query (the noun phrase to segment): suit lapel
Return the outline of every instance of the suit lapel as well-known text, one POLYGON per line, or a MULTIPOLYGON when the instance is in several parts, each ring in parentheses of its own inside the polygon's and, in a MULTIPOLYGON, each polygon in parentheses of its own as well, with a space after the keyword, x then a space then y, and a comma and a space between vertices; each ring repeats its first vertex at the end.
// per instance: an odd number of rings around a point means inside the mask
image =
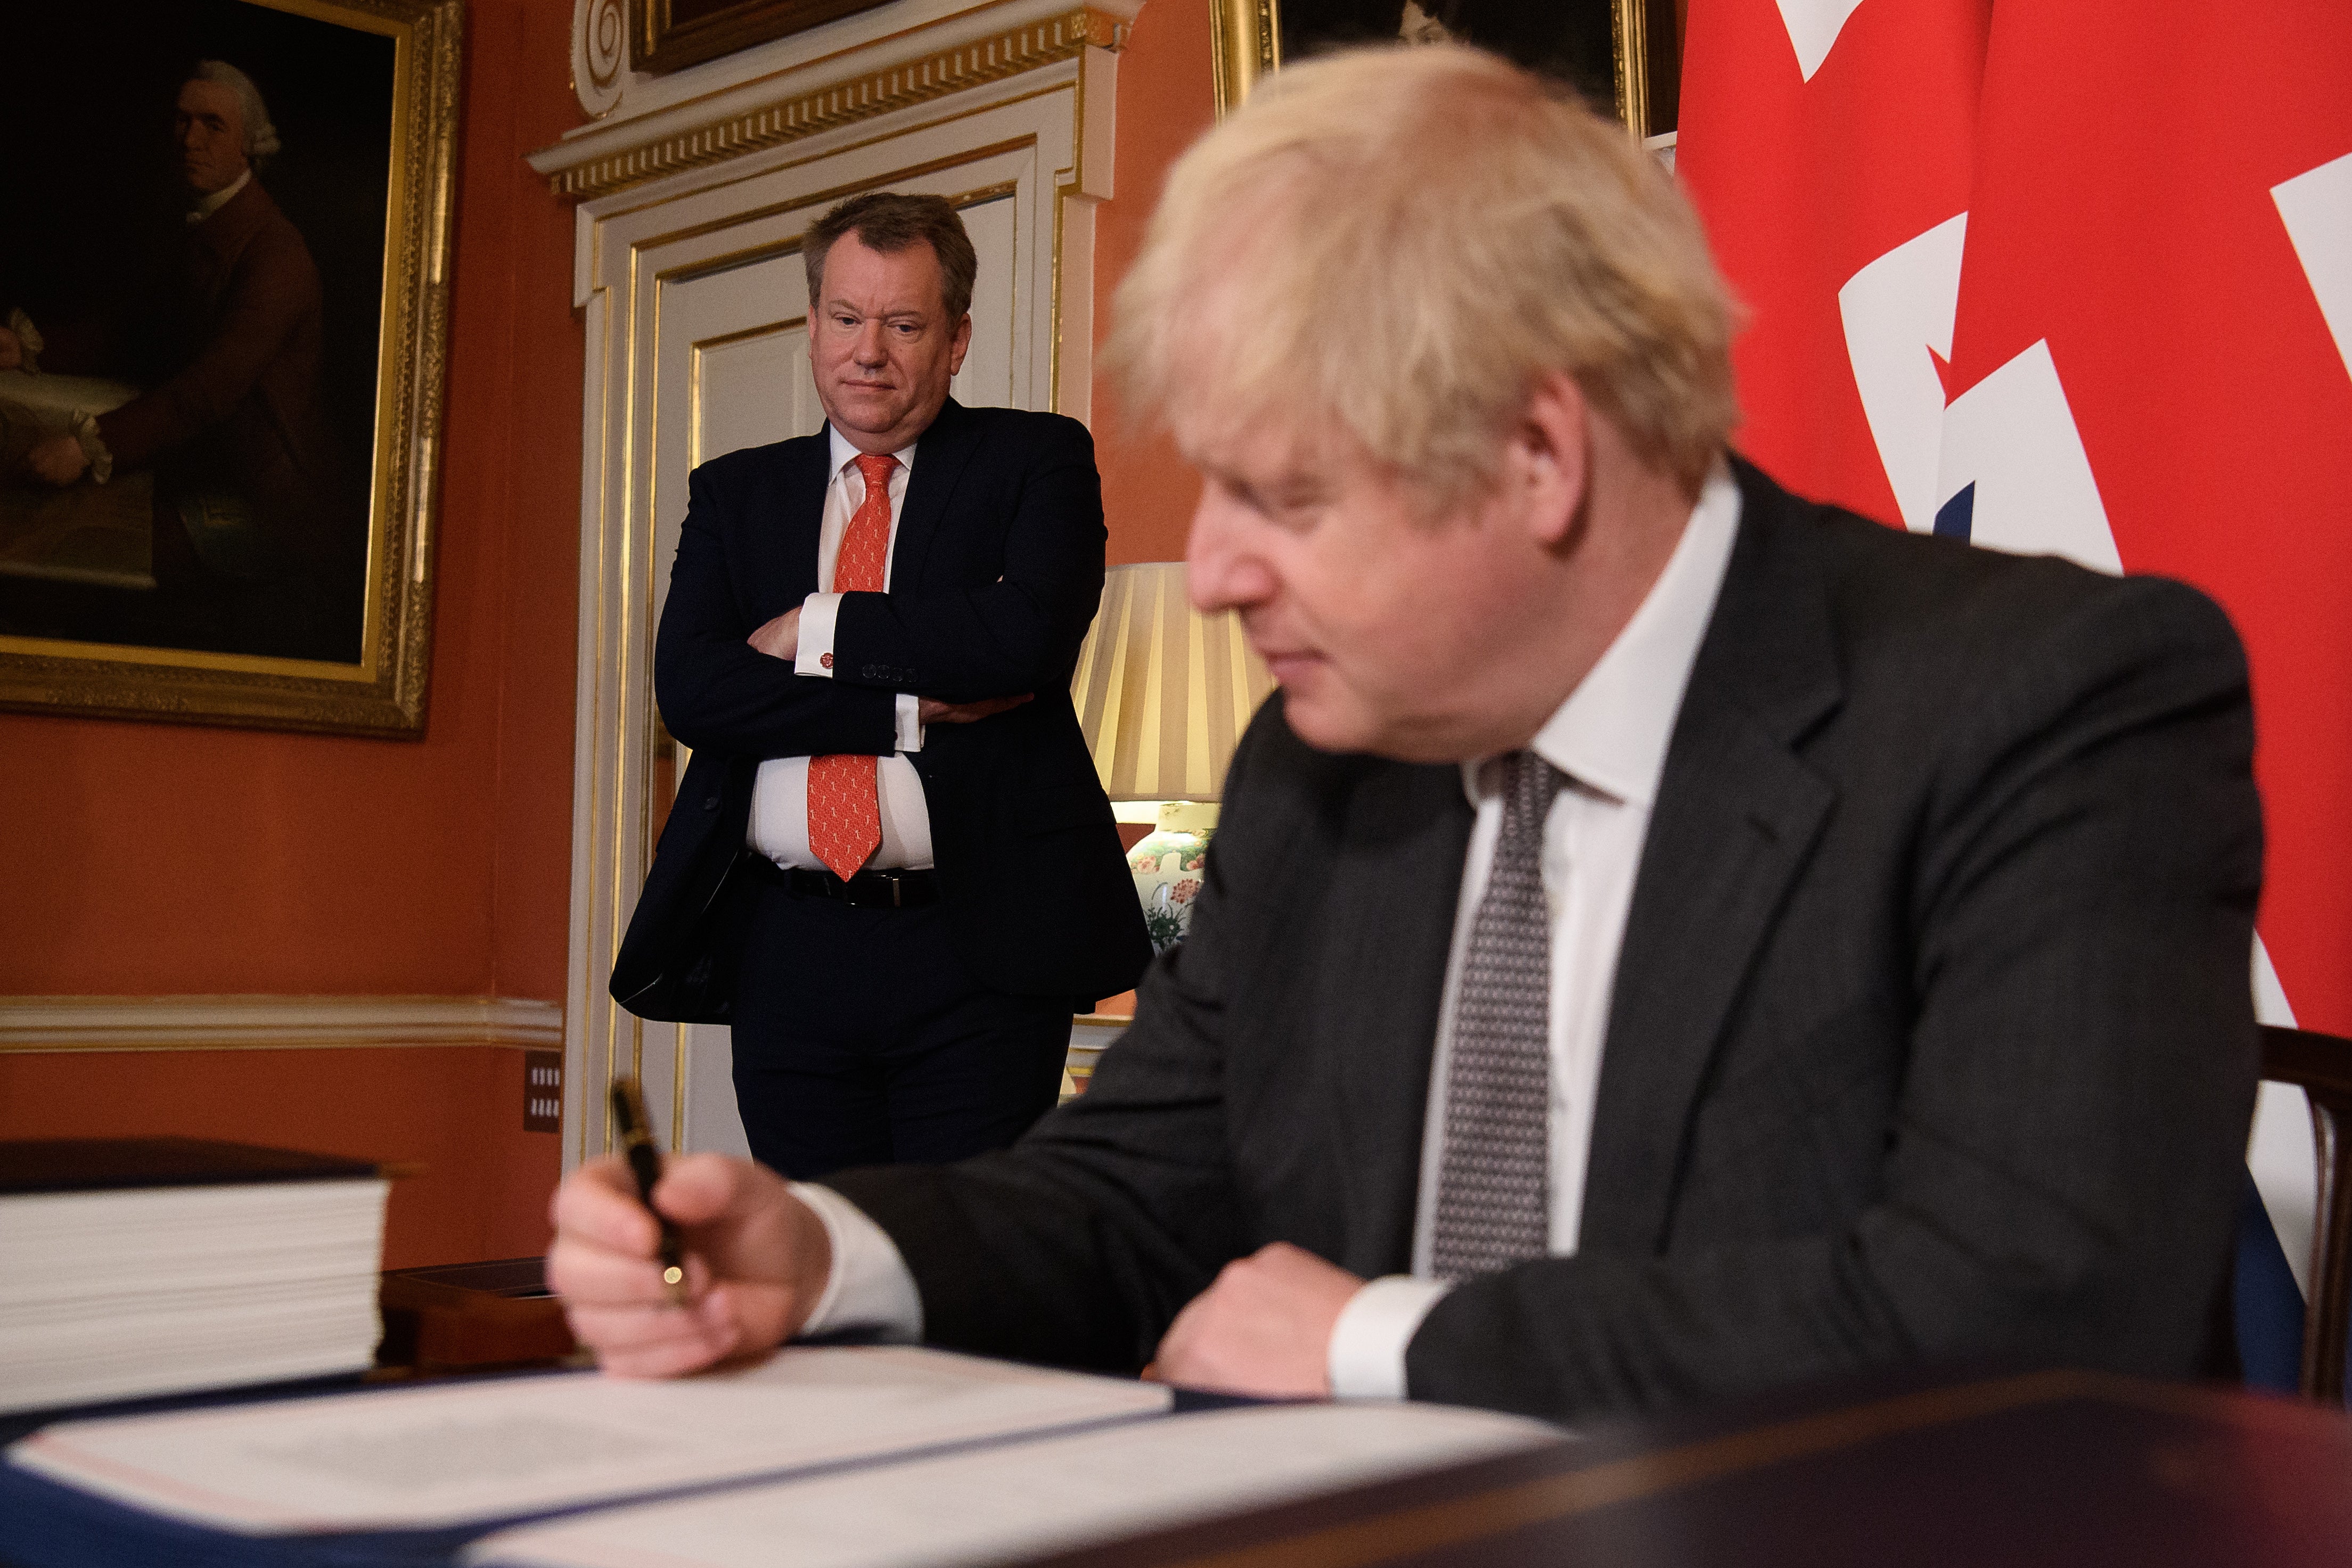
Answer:
POLYGON ((1357 797, 1324 908, 1349 912, 1349 953, 1328 967, 1342 982, 1318 1000, 1327 1049, 1336 1054, 1342 1148, 1348 1192, 1345 1267, 1364 1273, 1402 1272, 1410 1265, 1428 1079, 1472 813, 1454 768, 1390 767, 1380 769, 1357 797))
POLYGON ((774 584, 776 604, 771 609, 764 601, 754 609, 763 618, 793 607, 816 588, 819 545, 825 493, 830 478, 830 430, 823 427, 815 435, 789 441, 776 448, 779 461, 773 476, 776 487, 772 523, 761 528, 758 535, 774 552, 751 578, 753 582, 774 584))
POLYGON ((1720 596, 1694 671, 1665 762, 1621 950, 1595 1111, 1580 1242, 1587 1249, 1649 1254, 1662 1246, 1689 1120, 1732 1005, 1787 893, 1811 854, 1835 800, 1834 789, 1796 756, 1795 742, 1840 702, 1843 689, 1829 626, 1827 591, 1798 502, 1742 463, 1743 517, 1720 596))
POLYGON ((950 397, 930 426, 920 435, 894 544, 891 581, 894 586, 919 584, 929 554, 946 519, 949 502, 977 445, 975 421, 950 397))

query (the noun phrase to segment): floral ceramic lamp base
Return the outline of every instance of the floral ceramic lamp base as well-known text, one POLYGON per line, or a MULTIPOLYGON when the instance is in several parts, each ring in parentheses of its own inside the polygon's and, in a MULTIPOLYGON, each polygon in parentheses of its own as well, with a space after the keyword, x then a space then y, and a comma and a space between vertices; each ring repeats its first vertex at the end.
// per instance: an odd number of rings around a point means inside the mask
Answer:
POLYGON ((1168 801, 1160 807, 1154 831, 1133 846, 1128 858, 1155 952, 1164 953, 1181 941, 1189 930, 1194 901, 1200 890, 1207 846, 1213 832, 1220 809, 1215 802, 1168 801))

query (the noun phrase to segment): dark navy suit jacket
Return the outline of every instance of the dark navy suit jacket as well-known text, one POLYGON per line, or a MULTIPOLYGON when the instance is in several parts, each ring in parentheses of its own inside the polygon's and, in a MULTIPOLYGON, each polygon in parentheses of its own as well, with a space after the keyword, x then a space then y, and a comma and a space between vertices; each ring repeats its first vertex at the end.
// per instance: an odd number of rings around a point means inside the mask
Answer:
MULTIPOLYGON (((1406 1355, 1412 1396, 1558 1416, 1729 1396, 1902 1364, 2042 1361, 2184 1377, 2205 1366, 2226 1285, 2258 1053, 2246 968, 2263 856, 2245 664, 2221 611, 2189 589, 1912 537, 1794 498, 1743 464, 1739 535, 1675 727, 1622 941, 1592 1124, 1580 1250, 1465 1281, 1423 1319, 1406 1355)), ((1134 1025, 1102 1059, 1086 1095, 1044 1118, 1014 1149, 946 1166, 868 1168, 827 1178, 889 1232, 919 1287, 927 1338, 950 1347, 1132 1372, 1224 1263, 1281 1239, 1370 1277, 1410 1268, 1431 1060, 1472 816, 1456 769, 1313 752, 1287 728, 1278 697, 1263 708, 1235 758, 1191 936, 1147 977, 1134 1025)))
POLYGON ((1107 538, 1090 434, 1065 416, 1003 409, 966 409, 950 400, 920 438, 898 521, 889 592, 845 594, 835 629, 834 678, 807 677, 747 644, 748 634, 816 591, 817 544, 830 454, 825 433, 733 453, 697 468, 656 644, 656 696, 669 732, 694 751, 612 977, 614 998, 644 1018, 727 1020, 750 880, 738 873, 757 767, 772 757, 894 751, 897 694, 963 701, 1028 693, 1034 700, 976 723, 931 725, 912 760, 924 784, 941 894, 967 963, 993 989, 1085 1002, 1133 986, 1151 954, 1110 810, 1068 695, 1078 649, 1101 598, 1107 538))

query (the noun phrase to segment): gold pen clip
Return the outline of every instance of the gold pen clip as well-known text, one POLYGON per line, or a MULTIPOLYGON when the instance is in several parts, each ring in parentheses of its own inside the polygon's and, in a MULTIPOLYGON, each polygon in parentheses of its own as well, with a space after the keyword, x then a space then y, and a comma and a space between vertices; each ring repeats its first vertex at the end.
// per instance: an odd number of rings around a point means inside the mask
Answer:
POLYGON ((649 1125, 639 1084, 634 1077, 617 1077, 611 1082, 611 1102, 614 1129, 635 1181, 639 1199, 655 1217, 660 1228, 659 1255, 666 1294, 671 1306, 685 1306, 687 1298, 679 1238, 676 1227, 653 1206, 652 1192, 660 1176, 661 1156, 647 1130, 649 1125))

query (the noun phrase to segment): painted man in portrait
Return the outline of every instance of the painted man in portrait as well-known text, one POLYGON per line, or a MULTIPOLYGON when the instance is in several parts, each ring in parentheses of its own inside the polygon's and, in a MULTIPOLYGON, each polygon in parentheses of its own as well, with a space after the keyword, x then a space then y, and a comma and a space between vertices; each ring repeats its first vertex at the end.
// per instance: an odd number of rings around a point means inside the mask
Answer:
POLYGON ((1614 75, 1609 0, 1562 5, 1543 0, 1282 0, 1281 23, 1285 59, 1351 45, 1399 39, 1408 44, 1465 43, 1496 53, 1542 75, 1570 84, 1605 111, 1614 100, 1614 75))
POLYGON ((144 390, 109 412, 76 414, 69 429, 45 436, 24 455, 24 469, 48 486, 109 483, 117 473, 151 469, 155 476, 153 570, 159 590, 194 603, 217 645, 235 652, 356 661, 365 529, 337 526, 336 460, 319 392, 323 343, 320 281, 309 247, 264 188, 258 173, 281 145, 258 90, 236 66, 210 59, 197 63, 178 89, 173 122, 180 172, 192 204, 184 228, 141 300, 109 321, 36 323, 18 311, 0 331, 0 368, 122 376, 144 390))

